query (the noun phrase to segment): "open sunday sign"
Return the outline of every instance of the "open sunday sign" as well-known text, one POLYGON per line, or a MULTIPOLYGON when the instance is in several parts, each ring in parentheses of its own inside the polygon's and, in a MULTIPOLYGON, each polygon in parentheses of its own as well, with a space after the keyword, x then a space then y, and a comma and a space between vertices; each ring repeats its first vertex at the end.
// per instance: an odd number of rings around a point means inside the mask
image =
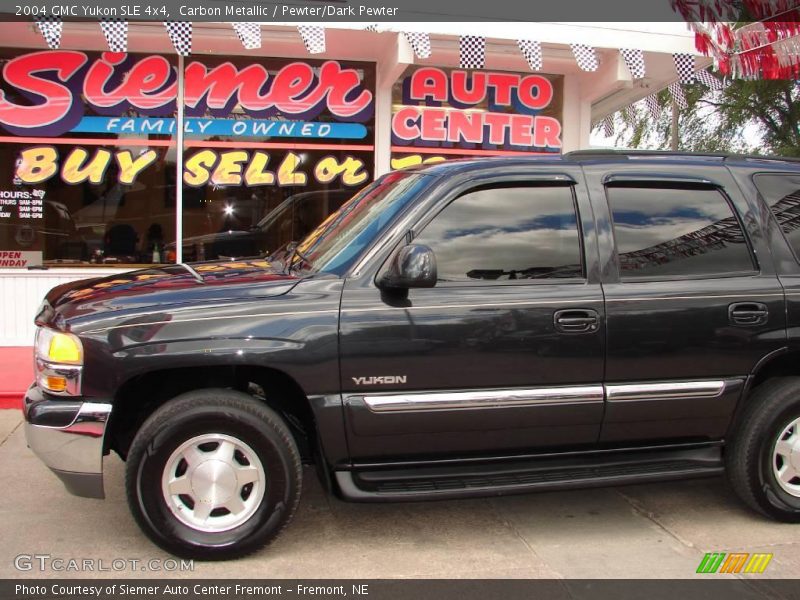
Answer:
MULTIPOLYGON (((356 123, 331 123, 253 119, 221 119, 187 118, 184 122, 184 133, 189 136, 267 137, 276 138, 337 139, 359 140, 367 137, 367 130, 364 125, 356 123)), ((154 135, 172 135, 178 127, 174 118, 122 117, 100 117, 90 116, 83 118, 71 131, 78 133, 100 133, 154 135)))

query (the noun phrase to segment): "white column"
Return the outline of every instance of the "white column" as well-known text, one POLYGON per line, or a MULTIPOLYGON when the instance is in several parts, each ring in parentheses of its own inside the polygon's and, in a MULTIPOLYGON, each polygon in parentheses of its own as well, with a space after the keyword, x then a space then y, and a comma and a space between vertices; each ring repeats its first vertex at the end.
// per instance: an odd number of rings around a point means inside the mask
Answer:
POLYGON ((374 176, 376 178, 390 171, 391 145, 391 112, 392 88, 391 84, 381 85, 379 76, 378 78, 375 97, 375 159, 374 176))
POLYGON ((376 63, 375 120, 375 177, 385 174, 391 170, 391 128, 392 106, 392 89, 394 84, 409 64, 413 64, 414 60, 413 51, 403 35, 399 34, 382 34, 381 37, 386 36, 390 41, 380 54, 376 63))
POLYGON ((184 118, 184 57, 179 55, 178 58, 178 73, 176 105, 176 222, 175 226, 176 246, 176 263, 183 263, 182 249, 183 227, 182 228, 183 208, 183 179, 182 175, 183 169, 184 118))
POLYGON ((564 153, 589 147, 589 140, 591 125, 591 104, 581 98, 581 76, 576 74, 564 75, 563 88, 563 96, 564 100, 562 122, 562 149, 564 153))

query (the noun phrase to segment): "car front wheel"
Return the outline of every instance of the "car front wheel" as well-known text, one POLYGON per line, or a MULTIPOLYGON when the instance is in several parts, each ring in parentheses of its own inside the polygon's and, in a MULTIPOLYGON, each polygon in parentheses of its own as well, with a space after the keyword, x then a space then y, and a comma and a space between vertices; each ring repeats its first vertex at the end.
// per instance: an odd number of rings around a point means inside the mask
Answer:
POLYGON ((129 451, 126 468, 126 489, 131 512, 142 529, 156 544, 175 555, 188 558, 220 560, 240 557, 257 550, 275 538, 292 517, 299 499, 301 483, 301 465, 298 450, 288 427, 276 412, 248 395, 227 389, 207 389, 182 394, 159 408, 147 419, 138 432, 129 451))

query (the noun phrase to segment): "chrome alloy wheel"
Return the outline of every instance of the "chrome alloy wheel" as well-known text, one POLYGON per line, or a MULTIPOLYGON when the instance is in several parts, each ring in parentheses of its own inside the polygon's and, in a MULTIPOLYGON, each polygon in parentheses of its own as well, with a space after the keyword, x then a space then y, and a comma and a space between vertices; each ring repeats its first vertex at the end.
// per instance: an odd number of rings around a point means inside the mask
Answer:
POLYGON ((225 434, 210 433, 194 437, 181 444, 167 460, 162 477, 162 491, 165 501, 176 518, 190 528, 204 532, 223 532, 240 526, 253 516, 265 495, 266 477, 261 461, 251 447, 240 440, 225 434))
POLYGON ((780 487, 789 494, 796 497, 800 497, 800 417, 787 424, 779 436, 774 446, 772 460, 773 472, 780 487))

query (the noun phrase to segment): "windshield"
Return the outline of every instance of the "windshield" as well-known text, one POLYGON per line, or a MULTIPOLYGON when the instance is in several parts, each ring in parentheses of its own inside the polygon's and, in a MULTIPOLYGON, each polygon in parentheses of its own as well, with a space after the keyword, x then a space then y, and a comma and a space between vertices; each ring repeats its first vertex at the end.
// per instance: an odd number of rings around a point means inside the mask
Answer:
POLYGON ((386 175, 358 193, 300 242, 292 262, 303 261, 309 263, 314 270, 339 274, 343 274, 359 254, 375 237, 408 203, 426 184, 427 176, 416 173, 397 172, 386 175))

